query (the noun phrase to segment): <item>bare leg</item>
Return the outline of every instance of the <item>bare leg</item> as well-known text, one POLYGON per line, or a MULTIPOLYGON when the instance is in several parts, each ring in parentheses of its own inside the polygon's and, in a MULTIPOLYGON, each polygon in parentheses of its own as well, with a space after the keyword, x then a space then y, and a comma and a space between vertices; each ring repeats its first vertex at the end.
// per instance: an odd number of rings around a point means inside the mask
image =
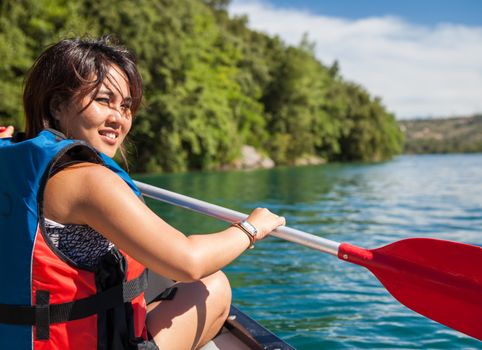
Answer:
POLYGON ((173 300, 165 300, 150 304, 148 308, 147 325, 149 331, 160 349, 195 349, 205 344, 217 334, 228 315, 231 302, 231 289, 228 280, 223 272, 219 271, 214 274, 192 283, 176 283, 178 290, 173 300))

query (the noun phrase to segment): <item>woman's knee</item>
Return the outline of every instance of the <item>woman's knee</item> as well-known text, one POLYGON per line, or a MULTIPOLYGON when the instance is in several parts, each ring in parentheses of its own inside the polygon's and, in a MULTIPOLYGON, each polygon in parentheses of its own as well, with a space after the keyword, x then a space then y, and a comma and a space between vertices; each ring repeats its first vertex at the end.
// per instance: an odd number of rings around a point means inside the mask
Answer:
POLYGON ((148 328, 160 348, 172 348, 174 343, 178 348, 198 346, 206 343, 216 335, 222 327, 229 313, 231 302, 231 288, 227 277, 219 271, 198 281, 190 283, 179 283, 177 293, 173 300, 161 301, 148 313, 148 328), (181 347, 180 337, 185 344, 181 347))
POLYGON ((222 308, 223 308, 222 313, 228 313, 231 303, 232 293, 230 284, 228 279, 222 271, 218 271, 218 272, 206 277, 202 280, 205 285, 207 289, 209 294, 209 298, 211 299, 222 308))

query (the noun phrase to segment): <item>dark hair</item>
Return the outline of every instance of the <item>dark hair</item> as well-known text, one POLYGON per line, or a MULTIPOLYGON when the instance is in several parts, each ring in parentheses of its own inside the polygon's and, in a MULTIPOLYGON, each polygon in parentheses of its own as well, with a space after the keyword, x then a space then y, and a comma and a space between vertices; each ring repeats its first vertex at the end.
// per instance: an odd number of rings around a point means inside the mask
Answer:
POLYGON ((114 64, 120 67, 127 76, 132 100, 131 111, 133 116, 139 107, 142 97, 142 80, 137 68, 133 54, 125 48, 114 43, 110 36, 106 36, 99 39, 65 39, 47 48, 37 59, 30 70, 27 77, 23 97, 23 101, 26 119, 26 135, 28 139, 34 137, 41 131, 46 128, 58 129, 57 122, 51 112, 52 105, 62 101, 68 101, 74 98, 83 98, 93 91, 98 91, 102 83, 108 74, 110 67, 114 64))

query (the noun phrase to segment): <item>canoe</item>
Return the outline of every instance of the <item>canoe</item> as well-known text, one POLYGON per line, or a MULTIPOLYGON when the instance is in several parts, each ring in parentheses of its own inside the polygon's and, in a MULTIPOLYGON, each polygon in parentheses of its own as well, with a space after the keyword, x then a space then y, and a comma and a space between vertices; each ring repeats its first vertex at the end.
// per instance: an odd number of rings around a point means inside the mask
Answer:
POLYGON ((200 349, 203 350, 244 350, 253 349, 288 350, 294 348, 285 342, 270 331, 231 304, 230 314, 221 332, 214 339, 200 349))
MULTIPOLYGON (((216 337, 200 349, 203 350, 247 350, 251 349, 258 350, 286 350, 295 349, 284 341, 233 305, 231 305, 230 312, 222 330, 216 337)), ((149 302, 163 290, 173 284, 172 281, 156 274, 151 271, 149 273, 149 286, 145 293, 146 301, 149 302)))

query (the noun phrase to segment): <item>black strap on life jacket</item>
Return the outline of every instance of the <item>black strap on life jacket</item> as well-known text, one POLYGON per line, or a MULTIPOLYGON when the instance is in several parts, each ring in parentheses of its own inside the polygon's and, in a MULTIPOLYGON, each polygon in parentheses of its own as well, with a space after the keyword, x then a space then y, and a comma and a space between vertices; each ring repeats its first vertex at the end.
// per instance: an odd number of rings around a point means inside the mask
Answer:
POLYGON ((147 270, 143 270, 145 271, 137 278, 89 297, 80 299, 70 302, 58 304, 50 304, 50 291, 36 291, 36 298, 37 304, 33 306, 16 305, 0 304, 0 323, 23 325, 32 325, 36 326, 36 338, 41 340, 49 338, 49 325, 52 324, 81 319, 113 308, 124 303, 129 302, 146 290, 148 283, 147 274, 147 270))

